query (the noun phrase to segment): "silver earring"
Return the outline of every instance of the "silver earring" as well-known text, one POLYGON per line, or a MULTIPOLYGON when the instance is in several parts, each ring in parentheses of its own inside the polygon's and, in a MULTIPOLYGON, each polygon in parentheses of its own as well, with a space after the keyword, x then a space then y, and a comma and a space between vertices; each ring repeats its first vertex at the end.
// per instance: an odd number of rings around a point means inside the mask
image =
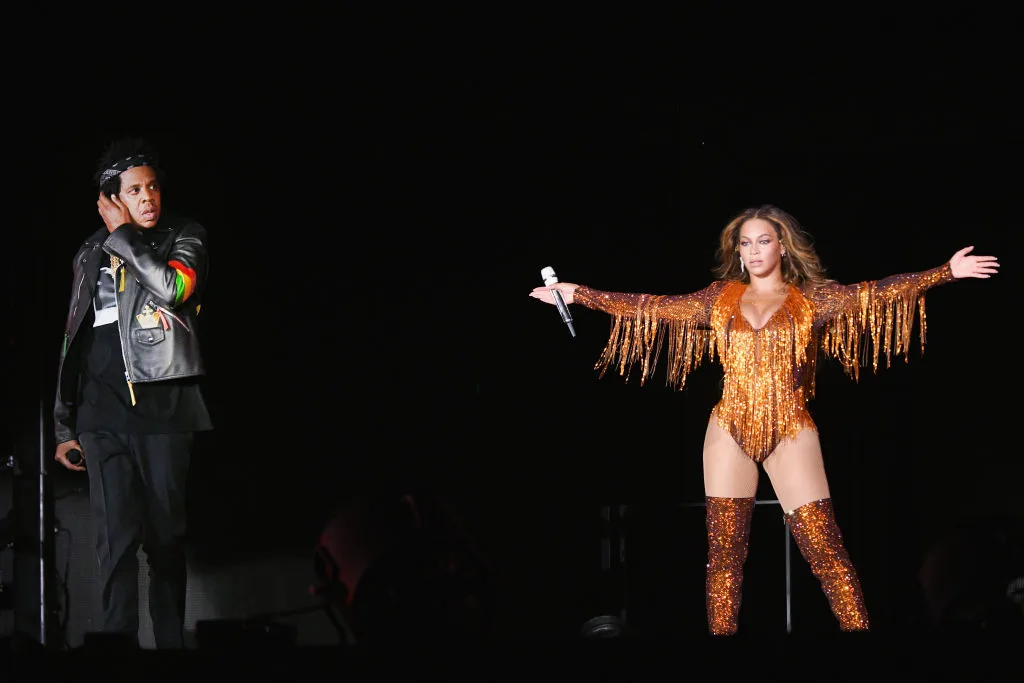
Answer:
POLYGON ((741 274, 744 273, 745 268, 744 265, 742 258, 740 260, 740 268, 741 274))

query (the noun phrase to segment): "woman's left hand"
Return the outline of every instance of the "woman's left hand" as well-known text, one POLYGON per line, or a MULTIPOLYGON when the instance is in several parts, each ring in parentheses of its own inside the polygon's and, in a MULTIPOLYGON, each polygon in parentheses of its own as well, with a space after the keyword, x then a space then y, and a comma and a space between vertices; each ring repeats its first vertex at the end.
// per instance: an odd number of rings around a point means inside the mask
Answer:
POLYGON ((967 246, 957 251, 949 261, 951 272, 954 278, 958 279, 970 277, 979 278, 987 278, 998 272, 999 264, 995 256, 986 256, 968 255, 975 247, 967 246))

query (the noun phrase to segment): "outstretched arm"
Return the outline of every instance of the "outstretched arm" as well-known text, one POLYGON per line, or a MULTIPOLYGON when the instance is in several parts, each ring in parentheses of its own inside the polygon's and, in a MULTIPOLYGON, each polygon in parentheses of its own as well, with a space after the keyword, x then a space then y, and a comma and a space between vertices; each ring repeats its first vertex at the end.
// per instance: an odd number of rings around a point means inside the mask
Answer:
POLYGON ((684 321, 706 326, 710 323, 711 307, 721 286, 721 282, 716 282, 696 292, 679 295, 658 295, 634 293, 608 292, 573 283, 559 282, 549 286, 537 286, 530 292, 530 296, 550 304, 555 304, 551 289, 557 289, 567 305, 574 303, 615 316, 630 316, 643 315, 651 318, 655 322, 684 321))
POLYGON ((609 367, 615 366, 621 376, 628 378, 632 367, 639 365, 641 385, 654 373, 662 346, 667 348, 667 383, 681 389, 687 375, 709 352, 711 310, 723 283, 716 282, 696 292, 682 295, 658 295, 601 291, 573 283, 560 282, 550 286, 538 286, 530 292, 530 296, 554 305, 552 289, 558 289, 567 305, 574 303, 612 315, 609 339, 595 367, 603 375, 609 367))
POLYGON ((884 353, 888 365, 893 354, 904 354, 908 351, 916 307, 920 320, 920 343, 923 352, 926 335, 925 292, 938 285, 969 277, 986 279, 999 271, 997 257, 972 255, 973 245, 957 250, 947 263, 925 271, 893 275, 876 281, 866 281, 851 285, 830 284, 820 288, 811 295, 815 308, 815 326, 823 330, 822 341, 826 353, 839 358, 851 376, 857 377, 859 367, 868 360, 860 355, 867 335, 873 345, 872 366, 877 371, 879 356, 884 353))

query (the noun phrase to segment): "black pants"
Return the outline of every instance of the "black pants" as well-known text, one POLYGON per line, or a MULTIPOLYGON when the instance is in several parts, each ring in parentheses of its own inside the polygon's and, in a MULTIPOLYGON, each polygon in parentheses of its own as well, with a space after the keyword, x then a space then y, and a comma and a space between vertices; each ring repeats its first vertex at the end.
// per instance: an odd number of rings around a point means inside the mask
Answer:
POLYGON ((137 642, 139 623, 138 563, 137 554, 140 543, 150 565, 149 605, 156 648, 183 648, 187 569, 184 542, 186 524, 185 505, 185 488, 191 456, 193 437, 191 433, 169 434, 118 434, 103 432, 91 432, 78 435, 87 460, 91 505, 95 519, 102 612, 101 630, 105 633, 123 634, 137 642))

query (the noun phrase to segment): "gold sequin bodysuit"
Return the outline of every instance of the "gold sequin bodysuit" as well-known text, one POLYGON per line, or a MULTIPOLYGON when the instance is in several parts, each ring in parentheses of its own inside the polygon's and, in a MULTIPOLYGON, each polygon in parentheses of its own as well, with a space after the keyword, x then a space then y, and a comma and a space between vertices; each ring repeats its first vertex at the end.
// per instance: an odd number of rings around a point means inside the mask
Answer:
POLYGON ((805 292, 792 284, 782 305, 761 328, 753 328, 740 311, 740 299, 748 285, 736 280, 719 280, 692 294, 664 295, 606 292, 579 285, 574 294, 574 303, 612 315, 610 337, 595 367, 602 377, 613 366, 628 381, 634 368, 638 368, 641 385, 652 377, 663 349, 666 355, 666 381, 674 389, 683 389, 688 374, 705 359, 718 360, 724 368, 722 395, 711 414, 755 462, 762 462, 783 439, 794 437, 802 428, 816 428, 805 404, 814 394, 815 363, 819 350, 839 360, 850 377, 859 378, 859 368, 870 362, 875 372, 883 355, 888 366, 894 355, 903 354, 907 361, 916 309, 920 319, 919 336, 922 352, 926 335, 925 292, 936 285, 954 280, 948 263, 934 269, 848 285, 831 282, 805 292))

